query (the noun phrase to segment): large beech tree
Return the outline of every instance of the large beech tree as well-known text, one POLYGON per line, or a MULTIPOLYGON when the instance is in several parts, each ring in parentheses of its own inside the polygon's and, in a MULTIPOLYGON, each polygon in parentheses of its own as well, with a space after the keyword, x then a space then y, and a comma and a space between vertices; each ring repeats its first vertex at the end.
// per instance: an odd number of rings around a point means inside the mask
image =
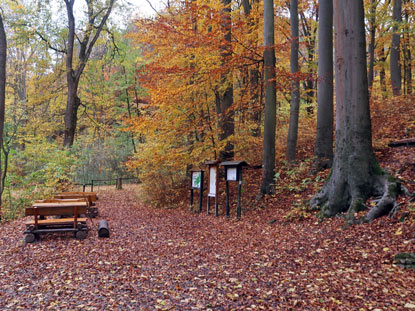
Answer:
POLYGON ((291 42, 290 65, 291 75, 292 73, 291 92, 290 117, 287 144, 286 157, 288 161, 292 161, 296 159, 297 142, 298 134, 299 106, 300 107, 300 88, 298 73, 299 75, 299 64, 298 60, 299 48, 299 31, 298 4, 298 0, 291 0, 290 5, 291 34, 291 42))
POLYGON ((319 0, 319 19, 318 42, 318 74, 317 111, 317 129, 314 156, 315 156, 314 167, 317 171, 323 168, 330 167, 333 159, 333 0, 319 0))
POLYGON ((275 60, 274 35, 274 17, 273 0, 264 0, 264 43, 265 47, 263 56, 264 60, 264 73, 265 95, 265 107, 264 128, 263 151, 262 161, 263 165, 261 188, 260 190, 261 194, 270 194, 274 180, 275 158, 276 104, 275 60))
POLYGON ((400 191, 400 185, 390 176, 381 169, 372 149, 372 142, 366 62, 364 16, 363 0, 334 0, 335 48, 335 59, 336 97, 337 103, 336 136, 334 160, 330 177, 321 190, 310 202, 312 207, 320 207, 322 216, 331 216, 348 211, 349 220, 354 221, 354 213, 364 209, 367 198, 374 197, 379 198, 376 205, 366 215, 364 220, 370 221, 389 212, 394 206, 396 197, 400 191))

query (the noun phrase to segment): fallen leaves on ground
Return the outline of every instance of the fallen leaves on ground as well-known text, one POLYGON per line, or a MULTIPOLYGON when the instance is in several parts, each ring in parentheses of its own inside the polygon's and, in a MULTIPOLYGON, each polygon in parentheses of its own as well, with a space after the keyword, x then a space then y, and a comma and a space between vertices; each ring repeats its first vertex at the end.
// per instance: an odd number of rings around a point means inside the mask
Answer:
POLYGON ((155 209, 142 204, 135 188, 126 190, 102 192, 97 204, 102 218, 108 219, 112 237, 105 239, 97 238, 98 219, 94 219, 87 239, 79 242, 69 235, 50 234, 33 244, 23 244, 24 219, 15 221, 0 226, 0 310, 7 310, 209 310, 409 310, 415 306, 415 272, 396 267, 391 263, 396 252, 414 252, 415 236, 413 227, 385 218, 379 219, 368 225, 345 227, 343 219, 335 218, 319 222, 313 217, 300 222, 286 222, 278 208, 252 209, 246 212, 241 221, 211 215, 190 213, 187 209, 155 209))

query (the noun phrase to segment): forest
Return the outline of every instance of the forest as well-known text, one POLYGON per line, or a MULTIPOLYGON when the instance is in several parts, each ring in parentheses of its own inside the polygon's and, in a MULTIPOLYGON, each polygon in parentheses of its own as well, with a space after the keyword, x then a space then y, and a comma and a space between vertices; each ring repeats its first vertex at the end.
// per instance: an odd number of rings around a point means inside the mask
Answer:
MULTIPOLYGON (((413 83, 415 18, 415 0, 168 0, 159 7, 146 0, 153 14, 142 15, 131 0, 1 0, 0 11, 0 235, 5 237, 0 244, 0 271, 7 254, 20 255, 28 264, 32 246, 46 258, 52 255, 43 243, 14 248, 5 242, 8 234, 14 242, 22 239, 24 210, 34 202, 58 192, 94 186, 105 200, 101 205, 122 251, 97 244, 100 240, 76 242, 98 262, 124 262, 119 271, 122 284, 133 283, 127 275, 132 271, 147 288, 138 299, 119 298, 111 308, 132 309, 140 302, 145 310, 399 310, 415 309, 414 272, 396 264, 396 254, 409 254, 408 266, 414 267, 415 185, 415 96, 413 83), (201 198, 203 214, 198 212, 197 204, 189 209, 189 186, 193 170, 209 171, 206 162, 246 161, 240 182, 242 217, 236 211, 237 188, 230 185, 230 216, 225 211, 228 187, 223 167, 219 166, 216 198, 220 207, 216 216, 206 213, 207 193, 201 198), (154 271, 176 264, 162 254, 166 242, 178 255, 182 246, 193 260, 184 259, 181 281, 163 283, 154 271), (226 270, 221 265, 206 274, 197 259, 219 245, 218 254, 209 261, 225 257, 233 266, 226 270), (108 186, 121 178, 138 182, 116 191, 108 186), (142 232, 147 249, 138 251, 135 233, 142 232), (133 249, 140 253, 145 263, 135 267, 133 249), (339 297, 328 284, 335 284, 348 295, 339 297), (244 277, 236 256, 250 267, 244 277), (223 239, 222 233, 229 237, 239 230, 241 238, 223 239), (338 255, 340 244, 347 248, 347 255, 338 255), (273 248, 277 238, 281 241, 276 255, 273 248), (310 279, 325 280, 322 284, 308 283, 310 279), (381 293, 368 291, 368 284, 377 288, 381 293), (382 273, 390 287, 380 282, 382 273), (201 299, 192 291, 201 290, 201 299), (93 251, 102 246, 102 254, 93 251), (268 284, 265 275, 276 284, 268 284), (322 265, 314 271, 312 265, 322 265)), ((13 290, 0 280, 0 287, 6 290, 0 306, 30 308, 37 282, 26 287, 16 283, 13 290), (26 298, 17 297, 20 287, 26 298)), ((53 288, 43 298, 52 309, 70 308, 81 303, 72 299, 64 284, 62 288, 64 300, 59 302, 53 288)), ((93 310, 103 301, 92 299, 81 304, 93 310)), ((92 285, 99 282, 81 271, 76 281, 88 278, 92 285)), ((109 270, 99 270, 95 276, 107 279, 109 270)), ((125 292, 111 287, 109 296, 125 292)), ((59 250, 69 256, 74 251, 67 248, 59 250)), ((49 278, 60 278, 53 269, 49 278)), ((44 241, 60 248, 58 242, 44 241)), ((57 262, 65 270, 65 262, 57 262)))

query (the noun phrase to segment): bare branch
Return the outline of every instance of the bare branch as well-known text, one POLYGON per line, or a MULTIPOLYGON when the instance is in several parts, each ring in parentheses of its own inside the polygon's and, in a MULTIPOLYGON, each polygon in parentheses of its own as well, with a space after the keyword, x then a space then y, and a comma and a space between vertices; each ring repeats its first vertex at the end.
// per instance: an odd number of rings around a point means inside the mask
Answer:
POLYGON ((36 30, 35 32, 36 34, 48 47, 49 48, 59 53, 67 54, 67 50, 66 49, 64 50, 59 49, 51 45, 50 41, 45 38, 41 33, 36 30))

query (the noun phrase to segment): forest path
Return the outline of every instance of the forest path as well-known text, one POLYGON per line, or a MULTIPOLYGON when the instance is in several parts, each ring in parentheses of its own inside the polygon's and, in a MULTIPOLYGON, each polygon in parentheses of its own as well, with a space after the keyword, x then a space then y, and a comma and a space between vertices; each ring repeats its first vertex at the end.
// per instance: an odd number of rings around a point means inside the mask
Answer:
POLYGON ((315 218, 300 222, 284 223, 278 209, 253 211, 238 221, 204 214, 192 214, 186 209, 153 209, 140 202, 136 191, 129 189, 120 191, 111 190, 100 193, 97 204, 101 217, 108 220, 112 236, 108 239, 98 239, 96 228, 99 218, 94 220, 86 240, 78 241, 69 236, 50 235, 33 244, 23 244, 24 219, 20 219, 0 226, 0 310, 177 310, 324 310, 374 310, 404 310, 415 305, 415 272, 392 266, 392 258, 397 252, 414 251, 415 240, 413 226, 406 226, 400 231, 403 224, 383 218, 369 225, 342 228, 342 219, 331 219, 319 224, 315 218), (272 225, 267 223, 271 217, 277 219, 272 225))

